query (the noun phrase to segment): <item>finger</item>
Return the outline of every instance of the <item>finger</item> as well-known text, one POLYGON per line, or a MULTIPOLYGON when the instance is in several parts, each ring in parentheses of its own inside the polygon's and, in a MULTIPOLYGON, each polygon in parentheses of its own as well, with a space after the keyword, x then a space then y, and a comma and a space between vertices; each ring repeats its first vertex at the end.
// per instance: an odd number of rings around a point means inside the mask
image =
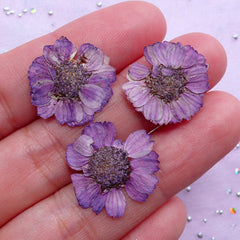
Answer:
POLYGON ((179 198, 175 197, 169 200, 135 228, 126 235, 122 240, 144 240, 148 239, 155 240, 169 240, 178 239, 183 231, 186 221, 186 210, 184 204, 179 198))
MULTIPOLYGON (((28 126, 18 131, 0 142, 0 159, 8 159, 8 161, 0 161, 0 211, 2 215, 0 222, 2 224, 29 206, 51 194, 70 182, 69 173, 69 169, 65 162, 65 157, 66 145, 74 141, 80 133, 82 128, 75 129, 71 129, 65 126, 60 126, 54 119, 46 120, 39 119, 28 126), (13 190, 8 194, 3 194, 10 188, 13 190)), ((121 88, 121 84, 125 81, 125 77, 121 74, 118 78, 113 90, 114 94, 104 111, 98 114, 95 121, 103 121, 107 120, 113 122, 118 130, 118 138, 125 140, 129 132, 142 128, 149 129, 150 125, 141 115, 132 109, 126 100, 121 88)), ((214 68, 213 74, 218 75, 218 68, 214 68)), ((220 68, 225 68, 219 63, 215 64, 220 68)), ((211 75, 211 79, 215 79, 215 75, 211 75)), ((230 112, 219 113, 222 114, 230 114, 230 112)), ((212 54, 216 51, 209 50, 212 54)), ((203 46, 207 43, 203 41, 203 46)), ((209 45, 213 48, 213 43, 209 45)), ((224 55, 224 50, 221 54, 224 55)), ((219 43, 215 40, 217 45, 219 43)))
POLYGON ((36 111, 30 102, 30 91, 27 76, 28 69, 32 62, 35 58, 42 55, 42 50, 44 45, 52 44, 62 35, 67 36, 78 48, 82 43, 89 42, 100 48, 110 57, 112 65, 119 71, 123 68, 142 55, 142 50, 144 46, 158 40, 162 40, 166 31, 166 26, 164 18, 160 11, 154 6, 148 3, 142 2, 126 2, 106 8, 83 17, 61 28, 54 32, 26 44, 0 56, 0 63, 1 67, 0 78, 0 138, 4 137, 14 131, 14 130, 27 124, 36 118, 36 111))
POLYGON ((104 211, 97 216, 89 210, 80 209, 74 196, 72 186, 70 185, 62 189, 56 194, 48 198, 37 204, 20 215, 3 227, 0 231, 0 239, 6 239, 33 240, 52 239, 64 240, 67 239, 93 239, 116 240, 122 237, 133 228, 138 226, 123 239, 152 239, 171 240, 180 235, 184 227, 186 220, 186 211, 182 201, 176 198, 171 199, 166 204, 159 208, 160 204, 156 202, 155 208, 147 206, 143 207, 143 204, 135 204, 133 209, 133 205, 126 210, 126 216, 120 219, 113 219, 106 216, 104 211), (157 211, 151 215, 143 222, 142 222, 153 210, 157 211), (153 235, 158 236, 158 238, 154 238, 153 235), (32 228, 33 225, 37 227, 32 228), (141 213, 139 215, 139 209, 141 213), (151 238, 147 237, 152 236, 151 238))

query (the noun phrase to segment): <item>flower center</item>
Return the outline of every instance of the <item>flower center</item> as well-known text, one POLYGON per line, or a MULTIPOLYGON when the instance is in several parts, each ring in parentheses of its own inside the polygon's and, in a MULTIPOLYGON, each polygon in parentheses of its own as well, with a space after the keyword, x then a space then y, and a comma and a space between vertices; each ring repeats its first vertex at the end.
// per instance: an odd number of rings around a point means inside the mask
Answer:
POLYGON ((88 173, 97 183, 101 185, 102 191, 112 189, 110 188, 115 188, 119 189, 120 187, 124 186, 128 179, 131 171, 130 166, 129 159, 128 161, 127 153, 121 149, 116 148, 111 146, 109 147, 105 146, 105 147, 100 148, 91 156, 88 167, 88 173))
POLYGON ((84 84, 86 84, 86 83, 88 79, 91 75, 91 73, 85 70, 82 63, 77 61, 78 60, 66 60, 60 65, 55 67, 56 77, 54 81, 54 97, 59 100, 72 99, 79 101, 79 91, 84 84))
POLYGON ((178 99, 181 94, 185 91, 185 86, 187 83, 187 81, 181 69, 176 69, 168 71, 168 69, 167 69, 162 66, 160 66, 158 75, 154 77, 150 75, 145 82, 148 87, 149 88, 152 95, 156 95, 158 97, 166 103, 169 103, 173 101, 178 99), (166 75, 162 73, 166 70, 166 75))

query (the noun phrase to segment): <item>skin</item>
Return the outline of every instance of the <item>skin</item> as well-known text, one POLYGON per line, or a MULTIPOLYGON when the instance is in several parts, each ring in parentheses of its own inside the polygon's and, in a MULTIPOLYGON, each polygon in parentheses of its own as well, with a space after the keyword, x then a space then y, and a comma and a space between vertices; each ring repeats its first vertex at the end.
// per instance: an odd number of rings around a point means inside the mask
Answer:
MULTIPOLYGON (((29 67, 34 58, 42 54, 43 45, 52 44, 63 34, 78 47, 85 42, 90 42, 103 50, 111 58, 111 63, 117 70, 117 81, 112 85, 114 95, 101 113, 96 114, 95 121, 112 121, 116 126, 118 133, 117 138, 124 140, 133 131, 139 129, 145 129, 150 132, 155 126, 144 119, 141 113, 136 112, 132 106, 127 100, 121 88, 122 84, 127 81, 126 76, 129 65, 136 61, 146 63, 142 55, 144 46, 163 40, 166 32, 166 24, 163 16, 159 9, 149 3, 141 2, 125 2, 93 13, 83 17, 63 27, 52 33, 37 39, 0 56, 0 64, 1 68, 0 77, 0 180, 0 239, 38 240, 43 239, 77 239, 122 239, 126 240, 135 239, 150 239, 173 240, 178 239, 184 228, 186 220, 186 211, 183 202, 173 195, 193 182, 231 150, 236 145, 240 138, 240 102, 228 93, 214 91, 206 94, 204 98, 204 106, 190 121, 186 121, 173 125, 163 126, 150 135, 155 142, 154 149, 159 155, 160 165, 160 171, 156 174, 160 181, 154 193, 150 195, 145 203, 139 203, 127 197, 127 205, 125 214, 122 218, 114 219, 108 217, 104 209, 97 217, 91 209, 81 209, 78 205, 70 179, 71 171, 66 163, 65 156, 66 146, 74 141, 81 133, 82 127, 72 128, 58 123, 54 117, 46 120, 37 117, 36 108, 31 105, 30 100, 27 73, 29 67)), ((192 45, 197 51, 205 56, 209 65, 209 81, 211 88, 220 80, 225 71, 227 62, 225 51, 219 42, 211 36, 200 33, 192 33, 178 37, 172 41, 192 45)))

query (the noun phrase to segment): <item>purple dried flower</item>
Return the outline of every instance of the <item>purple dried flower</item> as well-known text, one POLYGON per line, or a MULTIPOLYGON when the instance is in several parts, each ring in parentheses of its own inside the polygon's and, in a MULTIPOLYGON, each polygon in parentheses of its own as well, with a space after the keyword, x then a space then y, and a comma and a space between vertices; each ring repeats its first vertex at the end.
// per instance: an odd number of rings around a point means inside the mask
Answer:
POLYGON ((203 97, 205 92, 209 89, 207 68, 208 69, 205 58, 190 46, 183 46, 179 43, 173 43, 164 41, 166 42, 158 42, 144 48, 144 54, 147 61, 152 65, 151 69, 139 63, 135 63, 131 65, 128 74, 129 82, 124 84, 123 87, 128 98, 132 103, 136 110, 142 112, 147 120, 160 125, 179 122, 185 119, 189 120, 191 116, 198 112, 203 105, 203 97))
POLYGON ((32 104, 37 106, 38 115, 45 119, 50 117, 55 114, 57 120, 62 124, 66 123, 71 126, 82 125, 93 119, 94 113, 102 110, 109 100, 112 95, 112 90, 110 86, 116 79, 115 69, 109 65, 109 58, 98 48, 88 43, 81 45, 78 51, 75 47, 67 38, 63 36, 56 41, 54 45, 46 45, 43 50, 43 55, 35 59, 29 69, 29 76, 31 90, 32 104))
POLYGON ((157 152, 152 151, 154 141, 150 141, 150 135, 146 134, 145 130, 139 130, 134 132, 129 135, 125 142, 115 139, 116 135, 116 130, 112 122, 101 122, 92 123, 84 128, 80 137, 72 144, 68 145, 66 155, 68 164, 71 168, 80 172, 71 175, 75 192, 79 205, 83 208, 87 208, 92 207, 93 211, 97 214, 105 207, 108 215, 115 218, 120 217, 124 214, 126 205, 126 199, 121 189, 125 187, 127 193, 134 200, 142 202, 146 200, 148 196, 156 187, 158 180, 154 173, 159 170, 159 164, 157 152))

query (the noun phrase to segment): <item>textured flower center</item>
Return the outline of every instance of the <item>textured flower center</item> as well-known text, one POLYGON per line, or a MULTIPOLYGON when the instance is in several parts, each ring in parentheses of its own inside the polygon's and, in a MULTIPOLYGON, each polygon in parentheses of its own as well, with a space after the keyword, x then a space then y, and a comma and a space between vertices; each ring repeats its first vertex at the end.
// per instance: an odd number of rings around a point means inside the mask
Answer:
POLYGON ((86 84, 87 80, 91 75, 91 73, 85 70, 82 63, 77 62, 79 61, 74 60, 68 61, 69 60, 65 61, 60 65, 56 67, 55 66, 56 78, 54 81, 54 97, 55 97, 60 100, 70 99, 74 99, 78 101, 79 101, 79 91, 84 84, 86 84))
POLYGON ((164 75, 161 70, 164 68, 160 65, 160 70, 158 75, 156 77, 150 76, 149 77, 146 81, 146 83, 152 95, 156 95, 157 96, 166 103, 169 103, 174 100, 177 100, 181 94, 185 91, 185 86, 187 83, 187 81, 181 69, 170 70, 167 75, 164 75))
POLYGON ((94 153, 90 159, 88 167, 88 171, 90 175, 97 183, 101 185, 102 191, 112 189, 110 188, 115 188, 119 189, 121 187, 126 183, 129 178, 130 172, 131 172, 130 165, 126 152, 120 149, 113 147, 105 147, 100 148, 94 153))

